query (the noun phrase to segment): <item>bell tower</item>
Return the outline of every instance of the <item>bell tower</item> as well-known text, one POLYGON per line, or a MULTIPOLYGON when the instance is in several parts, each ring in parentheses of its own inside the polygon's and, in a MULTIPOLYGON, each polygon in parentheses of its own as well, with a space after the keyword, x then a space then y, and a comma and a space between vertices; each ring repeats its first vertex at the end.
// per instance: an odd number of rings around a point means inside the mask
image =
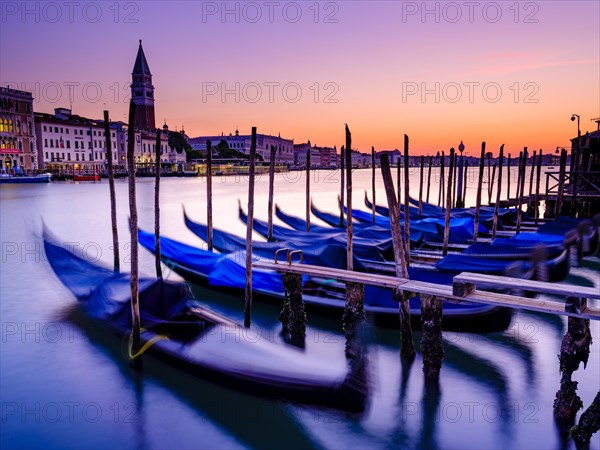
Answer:
POLYGON ((142 42, 140 39, 138 51, 132 74, 131 94, 133 100, 137 107, 136 112, 135 128, 139 130, 155 130, 154 87, 152 84, 152 77, 142 46, 142 42))

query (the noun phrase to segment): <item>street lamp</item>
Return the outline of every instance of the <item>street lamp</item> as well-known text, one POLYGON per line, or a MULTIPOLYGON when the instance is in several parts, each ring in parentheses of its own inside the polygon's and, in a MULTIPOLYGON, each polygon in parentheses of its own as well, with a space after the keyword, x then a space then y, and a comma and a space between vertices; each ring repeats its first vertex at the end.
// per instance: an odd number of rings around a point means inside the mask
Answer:
POLYGON ((581 134, 580 129, 580 116, 577 114, 572 114, 571 119, 574 122, 577 118, 577 142, 575 150, 575 152, 572 152, 571 159, 571 171, 576 170, 577 170, 578 164, 577 164, 579 156, 580 138, 581 134))

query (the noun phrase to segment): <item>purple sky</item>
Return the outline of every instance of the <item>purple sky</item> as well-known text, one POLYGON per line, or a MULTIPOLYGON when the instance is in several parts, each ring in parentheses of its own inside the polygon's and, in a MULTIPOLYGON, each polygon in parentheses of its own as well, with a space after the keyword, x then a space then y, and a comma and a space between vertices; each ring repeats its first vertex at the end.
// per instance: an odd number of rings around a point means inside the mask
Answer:
POLYGON ((355 145, 362 150, 399 148, 404 132, 410 135, 413 151, 425 153, 456 146, 461 139, 474 154, 483 139, 494 153, 503 142, 514 152, 525 146, 551 151, 569 143, 577 128, 569 119, 572 113, 580 114, 582 131, 597 129, 591 118, 600 117, 600 30, 600 1, 486 2, 378 2, 356 1, 332 2, 227 2, 227 7, 236 12, 223 16, 223 2, 79 2, 71 12, 64 2, 29 2, 25 11, 22 2, 3 2, 0 32, 0 84, 10 83, 34 92, 36 110, 50 112, 56 106, 69 106, 69 83, 80 83, 72 89, 74 113, 100 118, 104 109, 109 109, 114 120, 123 120, 126 115, 130 77, 139 39, 142 39, 156 89, 157 124, 165 118, 172 129, 183 125, 190 136, 234 131, 237 125, 244 134, 254 125, 262 132, 325 145, 342 145, 344 123, 350 124, 355 145), (424 4, 432 13, 422 16, 424 4), (223 97, 223 87, 231 92, 223 97))

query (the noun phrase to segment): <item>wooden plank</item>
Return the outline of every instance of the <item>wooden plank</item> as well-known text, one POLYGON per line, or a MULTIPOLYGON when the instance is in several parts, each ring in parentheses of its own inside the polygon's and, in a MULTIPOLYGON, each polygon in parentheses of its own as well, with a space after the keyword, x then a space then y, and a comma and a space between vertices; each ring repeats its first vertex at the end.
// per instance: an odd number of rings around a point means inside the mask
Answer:
MULTIPOLYGON (((410 280, 384 275, 346 271, 345 270, 300 264, 279 264, 263 261, 259 261, 252 264, 255 268, 302 274, 326 279, 330 278, 343 282, 352 282, 385 287, 418 294, 438 296, 446 301, 458 303, 464 302, 485 304, 518 309, 522 309, 594 320, 600 320, 600 309, 595 307, 587 307, 579 313, 565 310, 565 301, 549 300, 536 298, 532 299, 507 294, 491 292, 475 289, 471 291, 464 297, 455 295, 452 286, 410 280)), ((527 290, 576 297, 600 299, 600 295, 596 288, 590 288, 563 284, 532 281, 527 280, 527 290)), ((523 280, 518 278, 503 277, 480 274, 473 274, 466 272, 454 277, 455 281, 462 282, 466 284, 476 284, 484 279, 488 281, 492 278, 497 282, 496 286, 503 287, 523 288, 523 280)))
MULTIPOLYGON (((600 299, 600 290, 596 287, 590 287, 578 286, 562 283, 551 283, 539 281, 526 280, 526 289, 530 291, 559 295, 581 297, 591 299, 600 299)), ((454 277, 454 282, 473 283, 479 284, 483 283, 506 288, 516 288, 523 289, 524 279, 467 272, 464 272, 454 277)))

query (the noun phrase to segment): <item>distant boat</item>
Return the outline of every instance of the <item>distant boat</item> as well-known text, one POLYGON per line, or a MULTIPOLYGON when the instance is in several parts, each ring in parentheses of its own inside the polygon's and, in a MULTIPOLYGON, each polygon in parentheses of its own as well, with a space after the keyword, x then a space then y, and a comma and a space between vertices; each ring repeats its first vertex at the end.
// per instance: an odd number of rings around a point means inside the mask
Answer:
POLYGON ((99 174, 93 174, 91 175, 74 175, 73 178, 74 181, 100 181, 101 178, 99 174))
POLYGON ((23 176, 16 175, 18 176, 7 174, 0 174, 0 184, 9 183, 13 184, 16 183, 47 183, 51 181, 51 173, 46 173, 33 176, 29 176, 21 175, 23 176))

